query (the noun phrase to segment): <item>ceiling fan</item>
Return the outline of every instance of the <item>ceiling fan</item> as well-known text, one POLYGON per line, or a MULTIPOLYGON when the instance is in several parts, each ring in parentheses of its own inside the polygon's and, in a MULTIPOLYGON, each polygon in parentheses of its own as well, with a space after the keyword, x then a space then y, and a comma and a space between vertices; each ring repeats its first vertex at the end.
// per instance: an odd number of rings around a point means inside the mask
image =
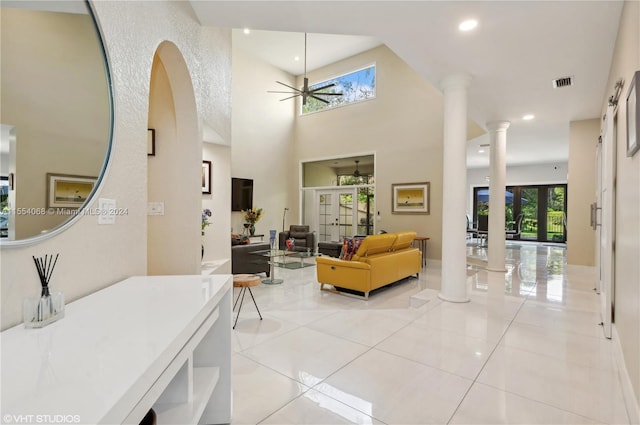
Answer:
POLYGON ((357 177, 356 178, 361 176, 361 173, 360 173, 358 168, 359 160, 355 160, 356 168, 353 173, 353 177, 357 177))
POLYGON ((294 91, 268 91, 268 93, 282 93, 293 94, 293 95, 280 100, 282 101, 294 98, 299 96, 302 97, 302 101, 303 105, 306 105, 307 99, 309 97, 317 100, 326 104, 330 102, 318 96, 341 96, 343 93, 336 93, 322 92, 322 90, 335 86, 337 84, 332 83, 316 88, 310 89, 308 83, 308 79, 306 75, 307 38, 307 32, 304 33, 305 38, 304 57, 304 81, 302 89, 299 89, 278 81, 275 82, 293 90, 294 91))

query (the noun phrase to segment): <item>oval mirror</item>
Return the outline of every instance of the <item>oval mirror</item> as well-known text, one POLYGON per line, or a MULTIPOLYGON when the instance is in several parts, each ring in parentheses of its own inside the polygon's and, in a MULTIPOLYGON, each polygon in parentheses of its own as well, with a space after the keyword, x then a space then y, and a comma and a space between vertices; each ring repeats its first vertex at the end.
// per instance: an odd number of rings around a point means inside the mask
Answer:
POLYGON ((113 113, 110 77, 101 37, 90 4, 82 1, 6 1, 1 2, 0 23, 2 59, 0 66, 0 120, 1 138, 0 187, 0 246, 17 246, 37 241, 62 231, 84 212, 87 203, 94 194, 105 170, 110 151, 113 113))

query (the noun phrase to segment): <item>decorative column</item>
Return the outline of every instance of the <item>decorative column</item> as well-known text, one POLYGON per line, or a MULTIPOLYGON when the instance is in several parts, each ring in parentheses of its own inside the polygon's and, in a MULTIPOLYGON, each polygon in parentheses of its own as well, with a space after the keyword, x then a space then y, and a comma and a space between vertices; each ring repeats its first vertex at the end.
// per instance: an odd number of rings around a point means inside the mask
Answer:
POLYGON ((439 298, 445 301, 454 302, 468 302, 467 289, 466 260, 466 197, 467 189, 466 185, 467 119, 467 88, 472 78, 466 75, 452 75, 444 79, 441 84, 444 94, 444 125, 443 170, 442 269, 442 280, 439 298))
POLYGON ((510 124, 510 121, 492 121, 487 123, 490 139, 490 178, 489 201, 488 244, 488 261, 487 270, 498 272, 506 272, 505 257, 506 252, 505 243, 505 208, 506 186, 506 131, 510 124))

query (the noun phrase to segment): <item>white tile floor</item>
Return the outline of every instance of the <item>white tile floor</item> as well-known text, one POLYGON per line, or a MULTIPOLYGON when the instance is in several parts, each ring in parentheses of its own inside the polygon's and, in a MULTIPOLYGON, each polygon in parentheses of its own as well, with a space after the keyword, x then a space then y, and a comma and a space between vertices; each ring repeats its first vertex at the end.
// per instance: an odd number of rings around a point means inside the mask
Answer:
MULTIPOLYGON (((262 285, 252 288, 264 319, 260 321, 250 298, 246 298, 233 338, 234 342, 233 373, 233 424, 542 424, 629 424, 613 356, 612 342, 603 338, 598 311, 598 296, 594 292, 594 275, 590 269, 567 266, 563 247, 508 243, 506 274, 490 273, 475 267, 468 268, 470 304, 443 303, 436 297, 440 286, 439 262, 430 262, 417 279, 410 279, 375 294, 366 301, 319 291, 314 266, 296 270, 276 269, 276 274, 285 280, 282 285, 262 285)), ((485 251, 469 247, 473 262, 481 262, 485 251)))

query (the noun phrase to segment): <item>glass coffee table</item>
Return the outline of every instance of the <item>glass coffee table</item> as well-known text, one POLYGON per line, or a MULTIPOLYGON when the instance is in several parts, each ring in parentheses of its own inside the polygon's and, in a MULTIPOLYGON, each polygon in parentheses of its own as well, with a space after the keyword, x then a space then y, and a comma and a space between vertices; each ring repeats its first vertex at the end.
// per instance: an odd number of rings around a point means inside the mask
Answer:
POLYGON ((320 255, 309 250, 307 251, 287 251, 288 253, 280 262, 276 261, 276 265, 286 268, 291 269, 299 269, 305 267, 314 266, 316 262, 306 262, 303 260, 310 258, 314 258, 320 255), (287 259, 291 259, 293 261, 287 261, 287 259))
POLYGON ((267 257, 270 267, 270 276, 264 279, 262 279, 262 283, 267 284, 279 284, 283 283, 283 279, 275 279, 275 265, 280 265, 278 264, 284 263, 284 258, 289 255, 295 253, 294 251, 276 250, 258 250, 250 253, 252 255, 258 255, 263 257, 267 257), (280 262, 277 258, 281 258, 280 262))

